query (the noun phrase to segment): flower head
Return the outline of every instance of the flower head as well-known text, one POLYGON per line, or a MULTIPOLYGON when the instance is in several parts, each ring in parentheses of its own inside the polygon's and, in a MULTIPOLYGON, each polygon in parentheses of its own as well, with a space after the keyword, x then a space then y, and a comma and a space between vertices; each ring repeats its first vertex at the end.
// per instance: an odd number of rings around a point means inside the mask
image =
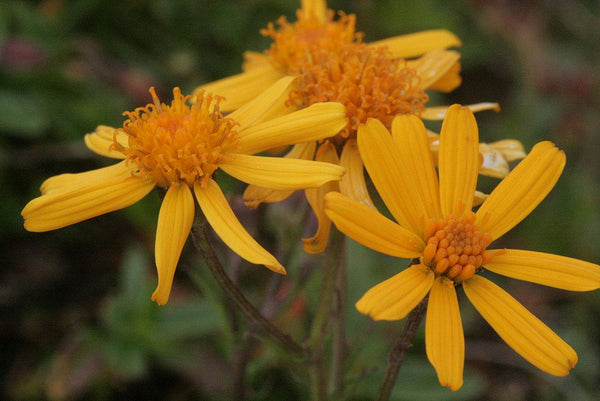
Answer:
MULTIPOLYGON (((326 247, 331 223, 322 208, 322 202, 317 201, 329 190, 337 190, 367 205, 372 205, 365 183, 361 157, 356 147, 357 129, 370 118, 376 118, 389 128, 395 115, 411 114, 425 119, 440 120, 447 110, 443 107, 426 108, 429 98, 425 90, 451 91, 461 83, 459 53, 448 48, 462 45, 460 41, 451 31, 433 30, 404 35, 369 43, 363 42, 363 34, 355 31, 356 17, 339 11, 337 20, 335 13, 327 8, 325 0, 303 0, 293 23, 282 17, 274 24, 270 24, 261 32, 273 40, 270 48, 263 53, 247 52, 243 73, 201 86, 226 97, 224 108, 234 109, 260 93, 264 84, 285 75, 297 77, 295 85, 289 89, 287 104, 288 110, 302 109, 316 103, 333 101, 343 103, 346 109, 347 125, 332 137, 313 145, 307 140, 293 148, 286 156, 320 160, 331 160, 346 168, 346 173, 340 182, 316 189, 308 189, 306 194, 318 220, 318 229, 313 237, 305 239, 304 250, 310 253, 322 252, 326 247)), ((482 149, 483 173, 504 176, 508 169, 507 156, 492 145, 482 149)), ((268 188, 250 185, 243 196, 247 206, 255 207, 264 202, 279 202, 291 194, 268 188)), ((499 109, 496 103, 484 103, 471 106, 475 110, 499 109)))
POLYGON ((157 186, 166 190, 159 213, 155 249, 159 283, 151 299, 162 305, 167 302, 179 257, 192 226, 195 211, 194 196, 207 220, 219 236, 231 249, 250 262, 264 265, 275 272, 286 274, 283 266, 251 237, 235 217, 215 179, 215 174, 219 169, 244 182, 287 190, 319 186, 329 181, 338 180, 343 173, 343 168, 332 164, 302 160, 265 157, 251 155, 272 147, 293 144, 309 136, 315 140, 332 135, 346 124, 343 105, 335 103, 323 103, 277 118, 268 118, 281 96, 293 82, 293 78, 282 78, 252 102, 225 117, 219 111, 219 98, 204 92, 198 94, 194 103, 189 105, 189 96, 183 96, 178 88, 173 89, 173 99, 170 105, 161 102, 154 90, 150 89, 153 102, 132 112, 125 112, 126 120, 121 128, 101 126, 93 133, 86 135, 85 142, 90 149, 101 155, 122 160, 115 165, 77 174, 65 174, 49 178, 41 186, 42 195, 28 203, 22 211, 26 230, 39 232, 57 229, 136 203, 157 186))
POLYGON ((513 349, 538 368, 553 375, 565 376, 577 361, 577 355, 566 343, 508 294, 479 273, 485 269, 507 276, 573 291, 586 291, 600 288, 600 266, 571 258, 537 252, 508 249, 489 249, 490 244, 520 222, 539 204, 555 185, 565 164, 565 154, 549 142, 540 142, 531 152, 493 191, 476 212, 471 211, 477 180, 479 163, 477 126, 470 109, 454 105, 448 111, 440 134, 438 175, 425 128, 420 120, 413 116, 400 116, 393 119, 391 135, 378 120, 370 120, 358 130, 358 145, 366 167, 382 199, 396 222, 385 217, 375 210, 336 192, 325 195, 325 211, 339 229, 353 239, 377 251, 403 258, 414 258, 418 263, 370 289, 356 304, 358 310, 376 320, 396 320, 404 318, 422 299, 429 295, 426 323, 426 346, 428 358, 436 370, 441 384, 455 390, 461 387, 464 358, 464 339, 456 293, 457 286, 462 286, 469 300, 494 329, 513 349))

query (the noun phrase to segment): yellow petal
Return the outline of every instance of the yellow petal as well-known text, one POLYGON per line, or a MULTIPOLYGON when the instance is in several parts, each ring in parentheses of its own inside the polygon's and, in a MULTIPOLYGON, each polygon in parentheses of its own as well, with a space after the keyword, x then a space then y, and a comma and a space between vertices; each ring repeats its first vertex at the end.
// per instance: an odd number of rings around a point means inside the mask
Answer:
POLYGON ((434 274, 430 269, 420 265, 413 265, 400 273, 385 281, 373 287, 356 303, 356 307, 359 312, 368 315, 374 320, 398 320, 402 319, 416 307, 422 299, 426 296, 433 284, 434 280, 434 274))
POLYGON ((224 112, 234 110, 248 102, 258 95, 265 89, 282 77, 284 75, 271 66, 266 66, 263 68, 255 68, 245 72, 225 78, 200 86, 194 90, 193 95, 196 97, 201 90, 224 97, 225 98, 220 104, 220 110, 224 112))
POLYGON ((484 143, 479 143, 479 154, 480 152, 482 162, 479 168, 479 174, 497 178, 503 178, 508 174, 510 169, 508 163, 508 162, 500 151, 484 143))
POLYGON ((296 77, 285 76, 274 83, 267 88, 257 96, 247 103, 238 108, 227 116, 240 124, 240 130, 255 123, 263 118, 265 114, 270 115, 270 109, 280 107, 288 101, 289 91, 296 77))
POLYGON ((506 160, 510 162, 516 160, 524 158, 526 155, 526 153, 521 142, 517 140, 511 139, 507 139, 499 141, 490 143, 489 145, 502 153, 506 160))
POLYGON ((129 168, 124 161, 102 168, 74 174, 67 173, 51 177, 45 180, 41 185, 40 190, 43 195, 55 194, 61 192, 69 191, 76 188, 87 185, 96 181, 103 181, 110 177, 123 176, 125 177, 133 174, 134 168, 129 168))
MULTIPOLYGON (((305 190, 305 195, 317 219, 318 226, 316 234, 309 238, 302 238, 304 251, 310 254, 316 254, 324 251, 327 245, 331 226, 331 221, 325 213, 324 208, 324 195, 332 191, 339 191, 339 186, 337 181, 331 181, 317 188, 310 188, 305 190)), ((339 159, 335 147, 331 142, 328 141, 319 147, 316 155, 315 160, 332 164, 339 164, 339 159)))
POLYGON ((478 128, 472 112, 468 109, 454 104, 449 109, 442 126, 440 135, 439 158, 440 193, 441 208, 444 218, 453 215, 459 217, 471 210, 477 180, 480 157, 478 150, 478 128))
POLYGON ((398 147, 403 164, 402 168, 409 177, 414 177, 410 189, 412 196, 416 196, 424 206, 428 218, 438 220, 442 216, 440 205, 438 177, 435 168, 432 154, 430 150, 430 142, 425 128, 421 120, 417 117, 413 115, 401 115, 394 118, 392 125, 392 135, 398 147))
MULTIPOLYGON (((442 120, 445 116, 449 107, 450 106, 436 106, 434 107, 426 107, 422 113, 420 117, 425 120, 442 120)), ((500 111, 500 107, 498 103, 485 102, 463 106, 470 109, 471 111, 476 112, 487 110, 492 110, 498 112, 500 111)))
POLYGON ((546 196, 555 185, 565 165, 565 154, 555 147, 553 143, 547 141, 538 143, 527 157, 501 181, 481 206, 476 213, 476 224, 482 231, 490 233, 493 239, 500 237, 524 219, 546 196))
MULTIPOLYGON (((282 201, 288 198, 295 190, 289 190, 283 191, 270 188, 261 187, 256 185, 249 185, 244 192, 243 198, 245 203, 245 206, 251 208, 257 208, 262 203, 272 203, 282 201)), ((313 158, 316 147, 316 142, 312 141, 294 145, 292 148, 283 158, 312 160, 313 158)))
POLYGON ((418 86, 421 88, 426 89, 430 87, 448 73, 453 71, 452 69, 459 65, 460 54, 455 51, 449 51, 441 49, 437 49, 427 53, 417 60, 407 62, 408 66, 416 70, 416 72, 420 79, 418 86))
POLYGON ((155 243, 155 257, 158 276, 158 285, 152 296, 152 300, 163 306, 168 301, 176 268, 183 248, 190 233, 194 218, 194 200, 190 188, 184 184, 173 184, 168 190, 162 202, 159 214, 155 243))
POLYGON ((446 93, 450 92, 458 87, 462 83, 462 79, 460 75, 461 69, 461 64, 457 61, 444 73, 434 82, 429 85, 426 89, 439 91, 446 93))
POLYGON ((440 384, 455 391, 462 387, 463 381, 464 352, 465 348, 463 330, 458 302, 453 282, 443 277, 438 277, 434 282, 430 292, 426 320, 425 336, 427 357, 436 370, 440 384))
POLYGON ((415 258, 421 255, 425 245, 420 237, 395 223, 375 210, 336 192, 329 192, 325 197, 325 211, 327 215, 341 232, 358 242, 376 251, 393 256, 405 258, 415 258))
POLYGON ((416 234, 421 235, 424 228, 424 218, 427 214, 425 206, 418 197, 413 196, 413 189, 415 178, 406 172, 403 168, 403 161, 395 143, 390 134, 380 121, 375 119, 368 119, 366 123, 358 128, 357 142, 364 164, 378 192, 393 216, 399 224, 416 234))
POLYGON ((279 190, 291 190, 317 187, 333 180, 339 180, 344 172, 344 168, 338 165, 327 163, 306 160, 274 157, 255 156, 240 154, 229 154, 226 160, 220 166, 224 172, 246 183, 279 190))
POLYGON ((107 126, 99 125, 93 133, 89 133, 84 136, 84 142, 89 149, 98 154, 103 156, 118 159, 123 159, 126 157, 123 153, 112 148, 114 143, 113 136, 116 131, 117 131, 117 140, 120 145, 124 147, 128 147, 128 136, 124 131, 120 130, 115 130, 115 128, 107 126))
POLYGON ((21 213, 25 220, 24 226, 28 231, 41 232, 60 228, 132 205, 148 194, 154 188, 155 183, 130 174, 130 170, 116 174, 112 171, 88 183, 82 183, 78 178, 69 189, 64 188, 57 192, 52 192, 32 200, 25 207, 21 213))
POLYGON ((439 48, 444 48, 461 46, 462 44, 459 38, 448 30, 428 30, 394 37, 369 43, 369 46, 387 46, 395 58, 410 58, 419 56, 431 50, 439 48))
POLYGON ((301 8, 304 14, 308 17, 316 18, 314 19, 324 25, 327 21, 327 8, 325 0, 301 0, 301 8))
POLYGON ((342 177, 339 183, 341 193, 371 208, 375 208, 367 189, 364 176, 364 165, 358 149, 356 139, 348 139, 344 145, 340 159, 340 165, 346 169, 346 173, 342 177))
POLYGON ((473 202, 473 205, 471 206, 475 207, 481 205, 489 195, 479 191, 475 191, 473 202))
POLYGON ((286 115, 248 127, 239 131, 236 152, 247 154, 252 154, 276 147, 304 142, 321 140, 335 135, 346 126, 347 122, 345 114, 345 108, 342 104, 333 102, 315 103, 308 107, 286 115))
POLYGON ((265 250, 255 241, 241 224, 231 209, 224 195, 216 182, 210 179, 206 187, 202 187, 198 184, 194 184, 194 191, 199 204, 207 220, 213 229, 225 244, 241 257, 250 262, 256 264, 262 264, 271 270, 281 274, 285 274, 285 269, 281 265, 270 253, 265 250))
POLYGON ((254 69, 258 69, 273 68, 271 63, 271 59, 267 56, 265 54, 253 51, 245 51, 243 54, 244 60, 242 66, 243 71, 248 72, 254 69))
POLYGON ((590 291, 600 288, 600 266, 595 264, 572 258, 545 253, 511 249, 495 255, 490 262, 485 264, 485 268, 501 275, 562 289, 573 291, 590 291))
POLYGON ((575 365, 578 359, 575 351, 549 328, 522 305, 494 283, 476 274, 470 279, 464 281, 463 285, 466 295, 483 317, 509 346, 529 362, 541 370, 556 376, 565 376, 575 365))

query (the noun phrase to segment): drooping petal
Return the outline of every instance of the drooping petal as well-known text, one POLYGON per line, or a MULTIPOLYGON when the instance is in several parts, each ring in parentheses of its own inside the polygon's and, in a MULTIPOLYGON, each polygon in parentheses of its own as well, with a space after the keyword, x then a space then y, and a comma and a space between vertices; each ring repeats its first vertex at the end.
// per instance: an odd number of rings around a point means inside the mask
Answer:
POLYGON ((161 305, 166 304, 169 298, 176 268, 183 248, 190 233, 194 218, 195 203, 190 188, 185 184, 173 184, 167 191, 160 208, 155 241, 155 257, 158 276, 158 285, 152 296, 152 300, 161 305))
POLYGON ((376 251, 393 256, 404 258, 415 258, 421 255, 425 245, 420 237, 392 221, 373 209, 336 192, 329 192, 325 197, 325 211, 327 215, 341 232, 358 242, 376 251))
POLYGON ((246 183, 279 190, 291 190, 317 187, 333 180, 338 180, 344 172, 344 168, 338 165, 327 163, 297 159, 246 155, 242 154, 230 154, 220 167, 228 174, 246 183))
POLYGON ((325 0, 301 0, 301 8, 304 13, 307 17, 316 18, 314 19, 324 25, 327 21, 327 8, 325 0))
POLYGON ((96 181, 104 181, 110 177, 123 176, 125 177, 133 174, 134 168, 127 167, 126 162, 124 161, 105 167, 80 173, 73 174, 69 173, 62 174, 48 178, 41 184, 40 188, 42 195, 56 194, 56 193, 69 191, 79 187, 84 186, 96 181))
POLYGON ((473 198, 477 182, 478 170, 480 163, 480 156, 478 150, 478 128, 472 112, 468 109, 454 104, 449 109, 442 126, 440 135, 439 158, 440 198, 443 217, 453 215, 457 217, 462 216, 472 208, 473 198))
POLYGON ((501 152, 507 161, 511 162, 512 161, 521 159, 525 157, 526 153, 521 142, 517 140, 511 139, 506 139, 498 141, 490 143, 489 142, 489 146, 501 152))
POLYGON ((462 44, 459 38, 448 30, 428 30, 389 38, 369 43, 370 47, 387 46, 395 58, 410 58, 418 56, 435 49, 461 46, 462 44))
POLYGON ((57 229, 73 224, 110 212, 130 206, 146 196, 154 187, 155 183, 131 174, 131 170, 127 169, 118 173, 112 171, 103 175, 95 177, 96 179, 87 183, 82 182, 78 176, 71 187, 65 180, 60 184, 65 186, 58 190, 34 199, 27 204, 21 213, 25 220, 24 226, 28 231, 41 232, 57 229))
POLYGON ((267 115, 272 118, 277 117, 270 114, 273 108, 281 108, 288 99, 290 89, 296 77, 284 76, 265 89, 257 96, 247 103, 238 108, 227 116, 235 121, 240 125, 240 129, 250 126, 263 119, 267 115))
POLYGON ((340 165, 346 169, 346 173, 342 177, 339 182, 340 192, 345 195, 357 201, 370 207, 375 208, 373 201, 371 199, 366 186, 364 175, 364 165, 358 149, 356 139, 348 139, 344 145, 340 159, 340 165))
POLYGON ((374 320, 398 320, 402 319, 416 307, 427 294, 431 288, 433 284, 435 276, 431 270, 421 265, 414 265, 389 279, 384 281, 368 290, 355 305, 359 312, 368 315, 374 320))
POLYGON ((508 249, 495 255, 490 262, 485 264, 485 268, 498 274, 547 286, 573 291, 590 291, 600 288, 600 266, 595 264, 572 258, 540 252, 508 249))
POLYGON ((460 76, 461 68, 461 64, 457 61, 444 73, 434 82, 429 85, 426 89, 430 90, 434 90, 442 92, 447 93, 452 91, 462 84, 462 77, 460 76))
POLYGON ((426 218, 438 220, 442 217, 440 206, 439 189, 438 179, 434 164, 433 156, 430 150, 430 142, 425 127, 420 119, 413 115, 400 115, 395 117, 392 123, 392 132, 393 138, 398 146, 400 156, 403 161, 403 168, 408 176, 414 177, 410 190, 412 196, 417 196, 424 206, 427 213, 426 218))
POLYGON ((413 196, 415 177, 409 175, 403 167, 403 162, 393 138, 381 122, 375 119, 368 119, 366 123, 358 128, 357 142, 364 164, 378 192, 393 216, 399 224, 416 234, 421 235, 424 229, 424 218, 427 214, 425 206, 418 197, 413 196))
POLYGON ((566 161, 564 153, 555 147, 553 143, 545 141, 534 146, 529 155, 514 168, 498 185, 492 192, 476 213, 477 218, 475 223, 481 230, 490 234, 493 239, 497 239, 524 219, 546 196, 554 186, 562 172, 566 161))
POLYGON ((436 370, 440 384, 455 391, 461 388, 463 381, 464 351, 465 352, 464 336, 459 307, 455 289, 453 282, 443 277, 437 277, 434 282, 430 292, 426 317, 426 327, 425 331, 426 351, 429 360, 436 370))
POLYGON ((128 135, 122 130, 117 130, 112 127, 101 125, 100 124, 93 133, 89 133, 84 136, 84 142, 89 149, 98 154, 103 156, 118 159, 125 159, 125 155, 121 152, 113 148, 114 142, 114 136, 115 130, 117 135, 117 141, 121 146, 126 147, 128 146, 128 135))
POLYGON ((529 362, 541 370, 556 376, 565 376, 576 364, 578 359, 575 351, 548 327, 506 292, 490 281, 476 274, 470 279, 464 281, 463 286, 466 294, 469 299, 484 318, 508 345, 529 362))
MULTIPOLYGON (((432 107, 426 107, 422 113, 420 117, 425 120, 443 120, 448 110, 449 106, 436 106, 432 107)), ((471 111, 476 112, 487 110, 492 110, 498 112, 500 111, 500 107, 498 103, 487 102, 478 103, 464 106, 470 109, 471 111)))
MULTIPOLYGON (((243 197, 245 206, 251 208, 257 208, 262 202, 269 203, 282 201, 288 198, 295 190, 289 190, 283 191, 270 188, 261 187, 256 185, 249 185, 244 192, 243 197)), ((310 160, 313 159, 316 147, 316 142, 312 141, 294 145, 290 151, 283 158, 310 160)))
POLYGON ((255 241, 241 224, 231 209, 224 195, 216 182, 211 179, 208 182, 206 187, 202 187, 198 184, 194 184, 194 192, 201 208, 207 220, 213 229, 226 245, 241 257, 254 264, 262 264, 271 270, 281 274, 285 274, 285 269, 281 265, 270 253, 265 250, 255 241))
MULTIPOLYGON (((302 238, 304 251, 310 254, 316 254, 324 251, 327 245, 331 226, 331 221, 324 211, 324 195, 330 192, 339 190, 339 185, 337 181, 331 181, 316 188, 309 188, 305 190, 305 195, 317 219, 318 226, 315 235, 309 238, 302 238)), ((327 141, 317 149, 315 160, 332 164, 339 164, 339 159, 335 147, 330 141, 327 141)))
POLYGON ((224 112, 234 110, 248 102, 258 95, 265 89, 282 77, 284 75, 271 66, 265 65, 265 68, 256 68, 200 86, 194 90, 193 95, 196 96, 202 90, 225 98, 220 104, 220 110, 224 112))
POLYGON ((479 150, 482 162, 479 168, 479 174, 497 178, 503 178, 508 174, 510 169, 508 162, 500 151, 484 143, 479 143, 479 150))
POLYGON ((438 81, 459 64, 460 54, 455 51, 451 51, 440 49, 436 49, 427 53, 417 60, 407 62, 408 66, 416 70, 417 75, 421 78, 418 85, 421 88, 425 89, 429 88, 438 81))
POLYGON ((317 103, 298 111, 267 121, 257 124, 239 131, 236 152, 247 154, 252 154, 276 147, 304 142, 321 140, 335 135, 346 126, 345 108, 342 104, 333 102, 317 103))

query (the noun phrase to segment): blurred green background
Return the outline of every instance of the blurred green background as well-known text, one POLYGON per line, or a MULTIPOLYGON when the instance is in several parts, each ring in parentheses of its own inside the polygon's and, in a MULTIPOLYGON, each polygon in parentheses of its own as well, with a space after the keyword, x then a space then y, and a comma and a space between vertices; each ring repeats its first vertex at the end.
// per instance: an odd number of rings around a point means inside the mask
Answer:
MULTIPOLYGON (((1 265, 0 280, 0 397, 9 400, 227 400, 242 392, 248 400, 303 400, 308 396, 301 382, 302 366, 285 365, 282 356, 260 342, 235 315, 189 243, 181 258, 170 303, 160 308, 149 300, 157 279, 153 263, 153 244, 159 201, 155 193, 130 208, 49 233, 29 233, 23 230, 20 209, 39 193, 39 184, 50 175, 87 170, 111 164, 86 149, 81 138, 100 124, 120 126, 123 112, 148 103, 150 85, 167 99, 174 85, 188 92, 196 86, 240 71, 243 50, 264 50, 270 43, 257 32, 283 14, 293 21, 300 2, 277 0, 133 0, 113 2, 90 0, 4 1, 0 2, 0 189, 1 265)), ((368 41, 425 29, 447 28, 462 38, 463 85, 451 94, 432 97, 432 104, 470 103, 498 100, 502 113, 484 112, 477 115, 482 141, 517 138, 529 149, 540 140, 552 140, 567 153, 567 167, 556 187, 536 211, 495 245, 550 252, 600 263, 600 3, 595 0, 561 1, 331 0, 328 7, 357 14, 358 27, 368 41)), ((457 394, 440 387, 425 357, 422 328, 402 370, 393 397, 398 400, 600 400, 600 292, 572 293, 488 275, 534 312, 578 351, 580 362, 567 378, 553 378, 536 370, 507 347, 459 293, 466 336, 465 386, 457 394)), ((286 263, 288 278, 276 277, 262 267, 249 265, 220 248, 231 275, 263 313, 302 341, 316 300, 323 258, 302 254, 299 237, 313 233, 314 222, 305 223, 307 209, 301 193, 280 204, 252 211, 242 208, 240 183, 225 181, 235 211, 260 243, 286 263)), ((375 323, 355 311, 352 304, 369 288, 406 265, 349 242, 347 326, 349 357, 346 364, 349 400, 372 400, 382 378, 389 349, 402 326, 401 322, 375 323)), ((482 185, 490 189, 497 181, 483 178, 482 185)))

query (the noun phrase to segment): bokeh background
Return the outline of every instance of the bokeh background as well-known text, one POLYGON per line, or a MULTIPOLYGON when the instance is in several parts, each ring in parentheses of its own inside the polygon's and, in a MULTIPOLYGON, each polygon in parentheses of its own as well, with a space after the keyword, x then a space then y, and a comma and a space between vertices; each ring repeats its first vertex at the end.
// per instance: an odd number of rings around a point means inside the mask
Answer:
MULTIPOLYGON (((170 303, 160 308, 149 300, 157 279, 153 263, 153 242, 159 203, 156 193, 125 210, 49 233, 28 233, 23 229, 20 209, 39 193, 39 184, 50 175, 88 170, 111 164, 86 149, 81 138, 100 124, 120 126, 123 112, 148 103, 150 85, 168 100, 172 86, 180 86, 185 93, 199 85, 240 71, 243 50, 264 50, 270 44, 258 31, 284 14, 292 21, 300 2, 277 0, 129 0, 114 2, 96 0, 1 1, 0 6, 0 353, 0 398, 11 400, 228 400, 241 392, 250 400, 303 400, 308 395, 301 383, 302 367, 283 363, 284 357, 259 342, 231 309, 191 245, 185 248, 177 273, 170 303)), ((329 2, 330 8, 357 14, 357 26, 368 41, 425 29, 447 28, 462 38, 463 85, 451 94, 432 96, 431 104, 471 103, 498 100, 503 111, 477 114, 482 141, 517 138, 529 149, 540 140, 552 140, 567 153, 567 168, 549 198, 497 245, 557 253, 600 263, 600 3, 595 0, 558 1, 476 0, 350 0, 329 2)), ((579 351, 579 363, 567 378, 553 378, 534 369, 504 344, 460 294, 466 337, 465 387, 456 394, 440 387, 425 357, 422 328, 402 370, 393 397, 397 400, 600 400, 600 291, 585 293, 561 291, 490 275, 579 351)), ((313 233, 314 221, 306 223, 307 209, 302 193, 281 204, 250 211, 242 207, 240 182, 223 181, 235 210, 252 233, 287 264, 288 278, 275 277, 262 267, 249 265, 221 249, 228 271, 262 312, 301 341, 314 311, 323 259, 301 253, 299 237, 313 233)), ((348 400, 370 400, 376 392, 385 368, 387 354, 402 326, 402 322, 374 322, 354 311, 353 304, 369 287, 399 271, 405 264, 366 249, 350 241, 347 247, 348 400)), ((483 188, 492 188, 498 181, 483 179, 483 188)))

